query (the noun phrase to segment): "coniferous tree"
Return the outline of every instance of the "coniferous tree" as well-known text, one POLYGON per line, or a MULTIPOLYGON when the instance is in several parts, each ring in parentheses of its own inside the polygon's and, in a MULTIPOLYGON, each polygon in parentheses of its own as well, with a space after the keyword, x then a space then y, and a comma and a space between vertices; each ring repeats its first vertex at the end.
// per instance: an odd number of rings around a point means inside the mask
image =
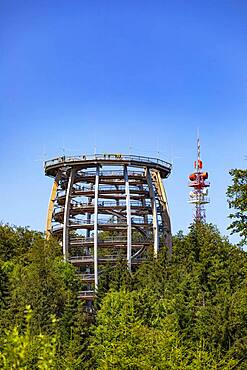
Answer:
POLYGON ((102 274, 98 301, 94 305, 96 316, 95 321, 89 320, 82 303, 77 300, 78 283, 74 269, 70 264, 63 262, 60 245, 54 240, 45 241, 41 234, 25 229, 0 226, 2 238, 0 242, 2 260, 0 264, 0 346, 3 350, 0 358, 10 367, 17 366, 5 359, 12 357, 18 362, 22 352, 24 368, 36 369, 39 364, 40 368, 68 369, 151 369, 226 369, 235 368, 243 370, 247 367, 246 349, 247 333, 247 253, 240 248, 232 245, 218 231, 214 226, 201 223, 193 223, 187 235, 180 233, 173 238, 173 258, 168 258, 166 247, 160 251, 157 260, 150 254, 147 260, 130 273, 127 268, 126 261, 119 259, 116 267, 106 266, 102 274), (27 305, 32 309, 27 331, 25 316, 27 312, 27 305), (13 352, 10 345, 14 340, 18 344, 13 352), (44 362, 39 362, 39 356, 43 356, 44 362), (40 346, 40 352, 35 353, 37 346, 40 346))
POLYGON ((230 208, 235 210, 235 213, 231 213, 229 217, 233 220, 229 227, 232 231, 232 233, 238 233, 242 239, 241 241, 241 245, 247 244, 247 170, 234 169, 229 172, 232 177, 232 185, 229 186, 227 191, 228 201, 230 208))

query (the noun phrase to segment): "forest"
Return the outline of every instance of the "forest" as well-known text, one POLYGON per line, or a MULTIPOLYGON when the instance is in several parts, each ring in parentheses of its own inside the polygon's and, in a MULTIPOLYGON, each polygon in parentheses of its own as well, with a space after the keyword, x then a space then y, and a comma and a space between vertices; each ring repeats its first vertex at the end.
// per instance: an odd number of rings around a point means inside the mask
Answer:
POLYGON ((231 244, 226 236, 222 236, 215 225, 199 222, 192 223, 187 233, 180 232, 173 236, 173 252, 171 258, 164 245, 156 260, 151 255, 135 272, 129 273, 124 261, 119 260, 115 268, 107 271, 101 280, 98 295, 91 313, 86 312, 84 302, 76 298, 80 283, 72 265, 63 261, 61 249, 57 241, 52 239, 47 241, 42 233, 25 228, 6 225, 0 225, 0 369, 103 369, 243 369, 247 368, 247 253, 244 247, 247 241, 247 170, 233 169, 230 173, 232 182, 227 191, 227 197, 230 209, 229 228, 232 233, 237 233, 242 241, 237 245, 231 244))

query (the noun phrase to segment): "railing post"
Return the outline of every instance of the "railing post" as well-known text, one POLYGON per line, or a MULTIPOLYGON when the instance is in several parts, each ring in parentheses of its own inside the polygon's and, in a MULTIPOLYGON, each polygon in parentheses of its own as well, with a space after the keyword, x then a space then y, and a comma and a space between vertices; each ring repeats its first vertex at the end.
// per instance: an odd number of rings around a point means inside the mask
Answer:
POLYGON ((127 265, 130 272, 131 272, 131 261, 132 248, 131 224, 131 216, 130 197, 130 193, 128 175, 128 169, 126 165, 124 167, 125 191, 126 199, 126 206, 127 226, 127 265))
POLYGON ((95 186, 94 205, 94 276, 95 288, 95 292, 97 292, 98 286, 98 204, 99 184, 99 165, 97 165, 96 169, 95 186))
POLYGON ((147 173, 146 171, 148 185, 149 187, 149 191, 151 200, 153 217, 153 224, 154 244, 154 257, 157 258, 158 251, 159 249, 159 245, 158 222, 157 211, 155 195, 153 185, 152 179, 149 168, 147 168, 147 173))
POLYGON ((69 226, 70 206, 70 201, 73 185, 75 173, 75 169, 71 168, 67 188, 65 200, 64 214, 63 227, 63 252, 64 260, 67 261, 68 259, 68 251, 69 231, 69 226))

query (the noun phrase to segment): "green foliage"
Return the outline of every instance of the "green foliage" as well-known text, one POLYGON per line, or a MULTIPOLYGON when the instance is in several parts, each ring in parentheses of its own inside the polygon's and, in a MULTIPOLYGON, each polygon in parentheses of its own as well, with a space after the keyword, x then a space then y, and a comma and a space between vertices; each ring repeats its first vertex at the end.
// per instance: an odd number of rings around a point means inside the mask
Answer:
POLYGON ((31 249, 26 254, 25 259, 25 263, 15 263, 12 269, 9 273, 9 287, 10 303, 8 313, 11 320, 13 316, 19 322, 26 305, 31 305, 33 310, 32 321, 32 326, 34 331, 38 331, 41 329, 49 330, 51 312, 59 318, 64 311, 67 303, 72 299, 76 300, 76 290, 75 279, 71 266, 64 263, 59 255, 59 249, 55 241, 47 242, 43 238, 39 237, 34 239, 31 249), (74 288, 71 284, 72 277, 70 275, 74 277, 74 288))
POLYGON ((227 193, 228 199, 229 207, 234 209, 236 213, 231 213, 229 217, 234 220, 229 227, 232 231, 232 233, 238 233, 242 238, 241 244, 243 245, 247 243, 247 170, 234 169, 229 172, 232 177, 232 185, 228 187, 227 193))
POLYGON ((92 338, 91 347, 93 358, 98 369, 109 369, 113 368, 122 369, 152 369, 155 363, 157 367, 169 365, 173 366, 168 368, 175 369, 182 364, 182 348, 178 348, 178 339, 175 330, 170 329, 174 327, 172 322, 170 328, 166 322, 160 323, 155 327, 145 325, 145 320, 140 315, 140 307, 138 307, 143 292, 121 290, 118 292, 114 291, 110 291, 103 300, 101 309, 97 316, 97 324, 94 329, 92 338))
POLYGON ((0 262, 0 293, 1 297, 0 312, 0 341, 4 350, 2 360, 6 369, 17 368, 29 369, 33 368, 52 369, 80 369, 83 362, 87 336, 85 312, 82 304, 77 298, 77 293, 79 289, 79 282, 76 276, 73 266, 63 261, 59 244, 54 240, 46 241, 41 234, 24 229, 14 228, 7 226, 0 226, 0 235, 4 235, 0 245, 5 250, 9 251, 13 240, 12 252, 0 262), (27 313, 27 322, 24 314, 27 306, 32 310, 31 314, 27 313), (37 360, 34 354, 36 351, 41 357, 37 360), (57 358, 53 365, 52 354, 57 358), (54 334, 54 322, 56 322, 56 330, 54 334))
POLYGON ((231 245, 226 238, 222 237, 214 226, 200 223, 191 225, 188 235, 179 234, 173 238, 173 258, 167 258, 167 250, 162 250, 156 260, 152 256, 135 271, 128 272, 125 261, 120 259, 115 267, 106 266, 100 280, 99 300, 93 305, 97 313, 94 320, 85 311, 84 303, 77 299, 79 284, 72 266, 63 261, 60 247, 55 240, 45 241, 42 235, 28 230, 0 226, 0 235, 4 235, 0 243, 4 251, 0 251, 0 345, 2 349, 0 357, 0 367, 4 369, 54 369, 58 370, 101 369, 196 369, 215 369, 219 370, 234 369, 247 369, 247 273, 247 253, 238 247, 231 245))
MULTIPOLYGON (((211 225, 197 223, 191 226, 189 234, 185 236, 180 233, 174 238, 172 261, 166 261, 166 255, 161 253, 157 260, 151 260, 144 264, 129 278, 124 278, 123 285, 113 284, 112 288, 101 301, 91 339, 91 348, 94 367, 98 369, 124 368, 133 369, 229 369, 234 368, 243 369, 247 368, 247 359, 245 354, 247 325, 246 278, 247 259, 246 252, 230 244, 226 239, 221 237, 217 229, 211 225)), ((115 275, 119 281, 120 268, 115 275)), ((122 276, 126 276, 126 269, 122 276)))
MULTIPOLYGON (((56 368, 56 352, 57 336, 56 332, 52 335, 45 335, 40 333, 35 336, 31 335, 31 327, 30 323, 32 315, 32 311, 29 305, 26 308, 25 327, 24 331, 21 331, 18 326, 14 326, 12 329, 6 330, 2 345, 2 350, 0 353, 0 363, 1 369, 9 370, 10 369, 39 369, 43 370, 54 369, 56 368)), ((52 321, 53 325, 57 324, 55 319, 53 316, 52 321)))
POLYGON ((13 259, 22 258, 28 250, 30 250, 34 239, 39 236, 41 236, 41 233, 29 230, 28 228, 18 227, 12 227, 8 225, 0 225, 0 259, 3 261, 7 261, 13 259))

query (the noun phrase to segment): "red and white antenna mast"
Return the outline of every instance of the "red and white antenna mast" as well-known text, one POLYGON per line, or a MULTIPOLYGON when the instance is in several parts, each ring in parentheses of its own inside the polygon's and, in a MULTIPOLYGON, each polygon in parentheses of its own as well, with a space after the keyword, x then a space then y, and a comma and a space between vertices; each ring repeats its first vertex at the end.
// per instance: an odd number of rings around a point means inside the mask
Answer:
POLYGON ((189 203, 195 204, 195 212, 194 217, 196 222, 206 222, 205 208, 205 204, 209 203, 210 201, 208 197, 208 189, 207 189, 210 185, 210 183, 206 181, 208 178, 208 173, 202 171, 203 164, 200 155, 200 140, 198 135, 197 140, 197 159, 194 163, 195 172, 190 175, 189 178, 190 181, 188 186, 194 189, 189 192, 189 203))

